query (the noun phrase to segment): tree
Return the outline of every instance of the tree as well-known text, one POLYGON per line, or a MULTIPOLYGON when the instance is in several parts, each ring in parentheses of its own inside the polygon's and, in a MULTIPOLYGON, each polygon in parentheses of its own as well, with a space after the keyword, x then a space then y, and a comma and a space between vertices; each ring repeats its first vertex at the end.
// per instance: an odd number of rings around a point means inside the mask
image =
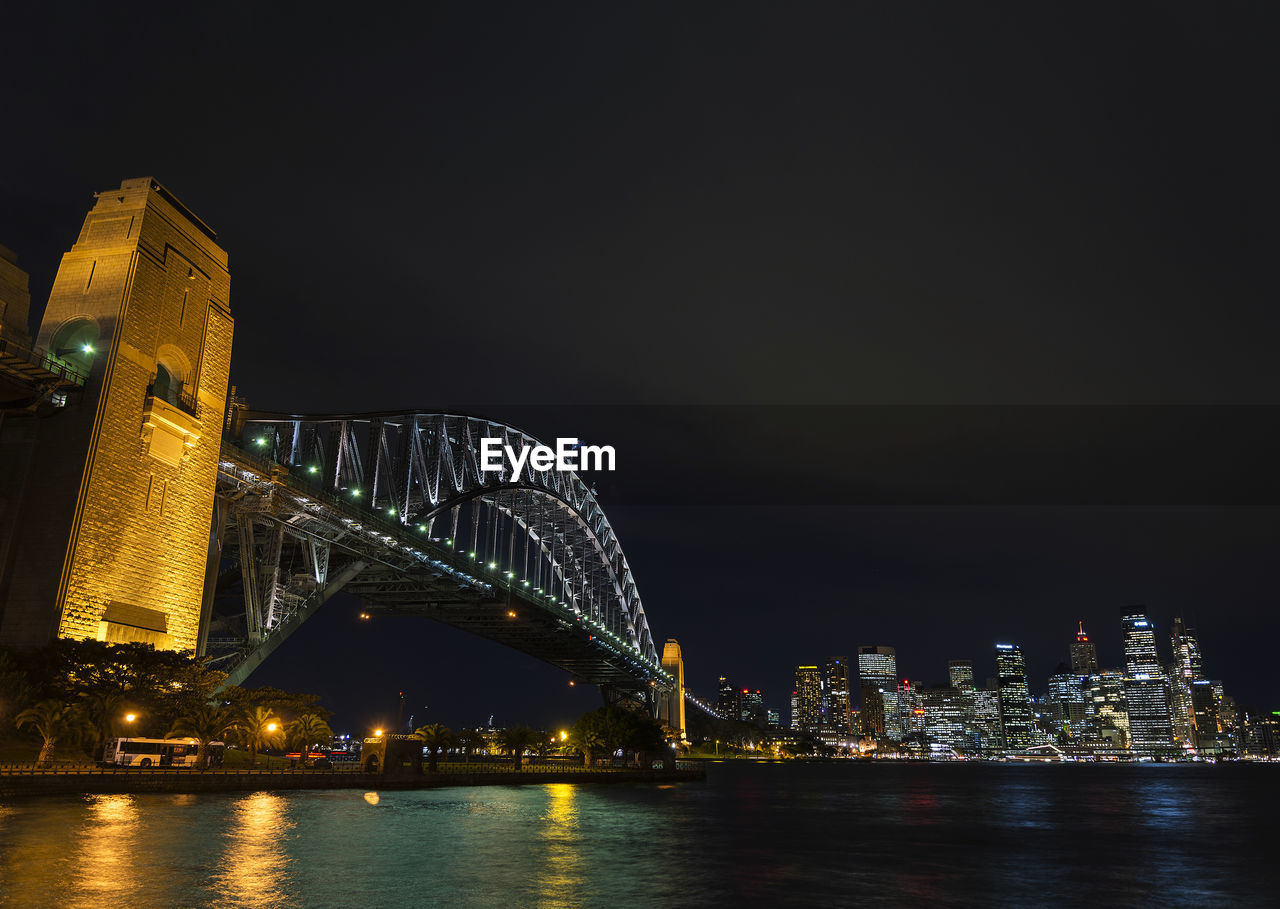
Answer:
POLYGON ((228 706, 203 704, 194 708, 186 714, 177 718, 166 737, 191 737, 197 739, 198 749, 196 763, 202 772, 207 766, 207 751, 209 743, 222 740, 230 731, 237 729, 239 717, 236 712, 228 706))
POLYGON ((456 740, 454 733, 446 727, 437 723, 422 726, 414 732, 414 736, 423 742, 428 751, 428 771, 432 773, 437 772, 439 752, 452 746, 456 740))
POLYGON ((92 750, 94 758, 101 759, 104 742, 113 736, 125 697, 116 691, 105 689, 92 692, 82 697, 80 705, 87 723, 95 739, 92 750))
POLYGON ((646 713, 618 705, 599 708, 582 716, 575 725, 573 733, 578 747, 583 749, 588 764, 596 751, 601 750, 612 756, 621 750, 633 752, 658 750, 664 747, 665 743, 661 726, 646 713))
POLYGON ((316 713, 306 713, 296 717, 285 726, 289 742, 300 751, 302 760, 305 765, 311 745, 323 742, 327 743, 331 742, 333 735, 332 731, 326 720, 316 713))
POLYGON ((38 766, 47 766, 51 763, 55 747, 59 740, 72 739, 79 733, 82 720, 74 708, 55 699, 47 699, 37 703, 19 713, 15 718, 15 725, 20 729, 30 727, 43 739, 37 762, 38 766))
POLYGON ((521 760, 525 752, 541 743, 545 738, 544 733, 524 726, 514 726, 503 730, 499 735, 499 744, 505 752, 512 756, 514 768, 518 772, 521 768, 521 760))
POLYGON ((464 763, 468 763, 472 752, 486 746, 487 742, 482 730, 475 728, 463 728, 457 732, 455 738, 457 746, 461 748, 464 758, 464 763))
POLYGON ((280 746, 284 740, 285 734, 283 722, 268 707, 258 706, 250 709, 240 716, 235 727, 243 744, 250 750, 250 766, 256 766, 257 751, 280 746))

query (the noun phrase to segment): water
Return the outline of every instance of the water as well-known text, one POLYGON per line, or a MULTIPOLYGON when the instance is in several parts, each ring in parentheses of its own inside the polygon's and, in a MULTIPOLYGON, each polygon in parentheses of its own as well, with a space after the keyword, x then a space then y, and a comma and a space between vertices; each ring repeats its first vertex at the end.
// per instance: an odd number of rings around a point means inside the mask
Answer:
POLYGON ((20 801, 0 807, 0 901, 6 906, 180 907, 545 906, 933 905, 1276 905, 1280 875, 1270 839, 1280 826, 1280 766, 757 765, 712 764, 707 782, 662 786, 622 784, 460 788, 375 794, 343 791, 201 795, 89 796, 20 801))

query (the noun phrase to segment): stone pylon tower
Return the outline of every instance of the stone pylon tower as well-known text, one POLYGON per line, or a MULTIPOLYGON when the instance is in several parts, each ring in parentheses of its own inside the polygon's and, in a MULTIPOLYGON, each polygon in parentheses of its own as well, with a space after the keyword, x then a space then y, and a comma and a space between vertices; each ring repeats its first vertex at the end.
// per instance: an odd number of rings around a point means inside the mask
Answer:
POLYGON ((665 643, 662 656, 662 666, 676 681, 672 690, 666 693, 659 706, 659 719, 668 726, 679 730, 683 739, 686 731, 685 714, 685 690, 684 665, 681 648, 676 639, 668 639, 665 643))
POLYGON ((63 257, 35 344, 88 375, 83 392, 51 415, 4 423, 5 458, 24 469, 0 480, 8 542, 0 570, 0 643, 37 647, 55 636, 153 643, 157 648, 195 650, 199 636, 221 432, 228 385, 233 329, 227 256, 208 227, 154 179, 124 180, 119 189, 99 193, 74 245, 63 257))

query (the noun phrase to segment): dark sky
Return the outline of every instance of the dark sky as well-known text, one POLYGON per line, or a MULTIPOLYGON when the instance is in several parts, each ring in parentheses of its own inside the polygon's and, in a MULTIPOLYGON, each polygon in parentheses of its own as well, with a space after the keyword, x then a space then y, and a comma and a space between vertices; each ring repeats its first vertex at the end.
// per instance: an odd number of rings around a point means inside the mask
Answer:
MULTIPOLYGON (((460 407, 514 421, 542 436, 580 435, 619 447, 619 472, 596 481, 636 573, 656 636, 681 639, 695 688, 707 695, 721 671, 784 705, 792 666, 873 641, 897 645, 904 675, 941 680, 947 658, 974 657, 980 679, 992 673, 995 639, 1025 644, 1035 689, 1063 657, 1077 617, 1085 619, 1108 663, 1119 663, 1119 615, 1144 602, 1163 631, 1176 613, 1200 626, 1209 671, 1254 707, 1280 707, 1271 654, 1280 629, 1273 567, 1280 559, 1274 410, 1280 395, 1277 365, 1275 23, 1271 4, 992 4, 737 4, 419 5, 410 10, 221 7, 32 5, 6 10, 0 236, 30 273, 37 312, 95 191, 153 174, 212 226, 231 256, 236 339, 232 379, 255 408, 306 411, 460 407)), ((338 599, 282 649, 254 680, 324 691, 348 724, 378 721, 401 690, 444 722, 561 722, 595 701, 537 662, 437 626, 357 627, 354 602, 338 599)))

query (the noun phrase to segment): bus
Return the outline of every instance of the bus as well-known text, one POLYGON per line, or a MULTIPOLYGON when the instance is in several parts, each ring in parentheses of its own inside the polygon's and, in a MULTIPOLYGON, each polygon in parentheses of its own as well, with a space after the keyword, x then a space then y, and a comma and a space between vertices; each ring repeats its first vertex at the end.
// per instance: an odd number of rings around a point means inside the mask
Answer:
MULTIPOLYGON (((148 738, 113 738, 107 740, 101 763, 105 766, 168 767, 195 767, 200 744, 193 738, 152 739, 148 738)), ((225 748, 224 742, 209 742, 206 751, 207 766, 220 766, 225 748)))

